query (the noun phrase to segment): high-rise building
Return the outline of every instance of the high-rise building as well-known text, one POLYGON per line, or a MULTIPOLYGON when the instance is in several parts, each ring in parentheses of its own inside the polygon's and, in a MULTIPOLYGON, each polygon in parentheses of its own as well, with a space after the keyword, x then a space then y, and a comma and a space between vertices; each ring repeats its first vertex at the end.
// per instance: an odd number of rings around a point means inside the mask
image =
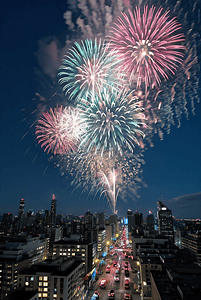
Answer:
POLYGON ((139 227, 141 228, 143 224, 143 215, 142 213, 138 213, 137 210, 133 215, 133 226, 135 227, 139 227))
POLYGON ((98 228, 99 229, 105 229, 105 213, 103 212, 99 212, 101 213, 97 213, 96 216, 96 225, 98 228))
POLYGON ((133 214, 131 210, 129 208, 127 212, 128 226, 128 232, 131 233, 132 233, 133 223, 133 214))
POLYGON ((154 227, 155 223, 154 216, 150 210, 149 213, 147 216, 147 226, 149 230, 150 233, 154 232, 154 227))
POLYGON ((51 220, 54 225, 56 221, 56 211, 57 201, 55 196, 53 193, 51 203, 51 220))
POLYGON ((12 230, 13 214, 11 213, 4 213, 2 217, 2 220, 0 222, 0 236, 5 236, 3 237, 7 236, 12 235, 12 231, 10 230, 12 230))
MULTIPOLYGON (((70 300, 77 299, 85 299, 85 294, 86 292, 83 279, 85 274, 84 266, 83 265, 83 261, 74 258, 66 259, 60 257, 54 260, 48 259, 27 269, 25 269, 18 273, 17 280, 17 285, 19 290, 25 291, 33 291, 38 290, 38 295, 37 299, 47 299, 51 300, 58 299, 66 299, 70 300)), ((25 299, 24 297, 19 299, 25 299)))
POLYGON ((158 201, 157 204, 157 212, 158 224, 158 228, 159 234, 161 234, 167 236, 171 239, 173 240, 174 239, 173 224, 172 215, 172 211, 165 206, 161 201, 158 201))
POLYGON ((195 232, 197 233, 192 234, 192 233, 187 234, 186 236, 181 238, 181 247, 184 249, 188 249, 196 258, 198 262, 201 262, 201 232, 199 231, 195 232))
POLYGON ((96 242, 92 243, 85 241, 66 239, 68 240, 61 240, 53 243, 53 256, 54 260, 55 258, 60 256, 68 258, 75 257, 80 258, 84 263, 85 269, 87 274, 92 271, 95 265, 95 261, 97 252, 97 244, 96 242))
POLYGON ((24 214, 24 209, 25 201, 26 200, 22 199, 21 198, 20 203, 18 215, 19 220, 21 220, 24 214))
POLYGON ((86 211, 84 218, 85 230, 93 230, 91 229, 95 226, 94 221, 93 214, 89 213, 91 212, 89 210, 87 213, 86 211))

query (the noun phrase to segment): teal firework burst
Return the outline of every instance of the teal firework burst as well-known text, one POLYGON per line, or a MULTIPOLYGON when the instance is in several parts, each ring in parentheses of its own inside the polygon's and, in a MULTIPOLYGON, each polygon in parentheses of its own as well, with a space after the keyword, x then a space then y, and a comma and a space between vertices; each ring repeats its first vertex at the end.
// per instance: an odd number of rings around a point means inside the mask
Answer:
POLYGON ((95 153, 99 153, 101 156, 107 152, 109 157, 113 156, 114 152, 116 151, 123 155, 123 150, 128 149, 133 152, 136 144, 140 145, 140 139, 144 136, 144 132, 146 125, 144 122, 145 117, 143 113, 143 108, 141 107, 137 97, 132 95, 132 93, 126 89, 119 91, 112 88, 103 88, 100 93, 95 95, 92 103, 91 98, 94 97, 90 94, 78 104, 81 114, 82 121, 86 128, 81 140, 80 148, 88 152, 93 150, 95 153))
POLYGON ((76 42, 64 58, 58 74, 59 79, 59 83, 62 85, 64 93, 74 100, 79 101, 79 99, 83 97, 90 92, 94 95, 104 85, 116 84, 117 86, 121 85, 119 78, 118 67, 120 62, 114 50, 109 50, 109 44, 100 40, 99 43, 95 38, 95 41, 89 40, 87 39, 80 44, 76 42))

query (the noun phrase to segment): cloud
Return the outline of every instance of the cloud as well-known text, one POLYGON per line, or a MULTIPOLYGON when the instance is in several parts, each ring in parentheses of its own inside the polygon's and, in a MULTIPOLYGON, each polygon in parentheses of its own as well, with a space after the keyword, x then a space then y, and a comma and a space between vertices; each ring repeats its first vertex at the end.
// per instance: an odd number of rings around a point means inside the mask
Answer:
POLYGON ((166 206, 172 210, 172 214, 177 218, 199 218, 201 215, 201 192, 196 193, 180 196, 176 197, 172 199, 164 201, 163 202, 166 206))

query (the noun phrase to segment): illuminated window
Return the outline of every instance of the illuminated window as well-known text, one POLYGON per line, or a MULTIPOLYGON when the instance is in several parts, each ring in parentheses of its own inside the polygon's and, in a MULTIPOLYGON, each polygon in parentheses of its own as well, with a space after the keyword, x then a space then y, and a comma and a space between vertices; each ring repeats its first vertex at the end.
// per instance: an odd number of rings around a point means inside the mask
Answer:
POLYGON ((42 276, 40 276, 39 279, 39 281, 42 281, 42 276))
POLYGON ((48 286, 48 282, 43 282, 43 286, 48 286))
POLYGON ((40 291, 41 293, 42 289, 41 286, 40 288, 39 286, 38 291, 40 291))
POLYGON ((82 256, 85 256, 85 254, 82 254, 82 256))
POLYGON ((39 286, 42 286, 42 282, 39 282, 39 286))
POLYGON ((29 284, 29 282, 25 282, 25 285, 28 286, 29 284))
POLYGON ((31 276, 30 281, 34 281, 34 277, 32 277, 31 276))
POLYGON ((48 288, 44 288, 44 292, 47 292, 48 290, 48 288))
POLYGON ((75 256, 75 253, 72 253, 72 256, 75 256))
POLYGON ((42 295, 42 294, 40 292, 38 295, 40 299, 42 295))
POLYGON ((56 298, 57 298, 57 294, 53 294, 53 297, 56 298))
POLYGON ((45 275, 43 278, 43 281, 47 281, 48 279, 47 275, 46 277, 45 275))
POLYGON ((47 293, 43 293, 43 297, 47 297, 47 293))
POLYGON ((66 255, 66 253, 63 253, 63 255, 66 255))

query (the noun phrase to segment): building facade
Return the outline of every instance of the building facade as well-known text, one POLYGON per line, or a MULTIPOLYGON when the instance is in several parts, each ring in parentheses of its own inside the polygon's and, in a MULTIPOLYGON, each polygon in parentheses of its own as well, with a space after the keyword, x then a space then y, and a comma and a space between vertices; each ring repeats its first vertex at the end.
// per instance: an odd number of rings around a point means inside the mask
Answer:
POLYGON ((57 299, 61 300, 68 299, 68 300, 75 299, 81 300, 84 296, 85 291, 83 278, 85 273, 82 261, 74 258, 68 259, 67 260, 62 257, 54 260, 48 260, 44 261, 39 264, 35 265, 30 268, 23 271, 18 274, 17 286, 19 290, 29 291, 38 290, 38 299, 52 300, 57 299))
POLYGON ((60 256, 68 258, 75 257, 80 258, 83 262, 83 266, 84 264, 86 274, 92 271, 95 265, 95 261, 97 253, 97 243, 89 243, 85 241, 69 240, 62 240, 55 242, 53 245, 53 257, 55 258, 60 256))

